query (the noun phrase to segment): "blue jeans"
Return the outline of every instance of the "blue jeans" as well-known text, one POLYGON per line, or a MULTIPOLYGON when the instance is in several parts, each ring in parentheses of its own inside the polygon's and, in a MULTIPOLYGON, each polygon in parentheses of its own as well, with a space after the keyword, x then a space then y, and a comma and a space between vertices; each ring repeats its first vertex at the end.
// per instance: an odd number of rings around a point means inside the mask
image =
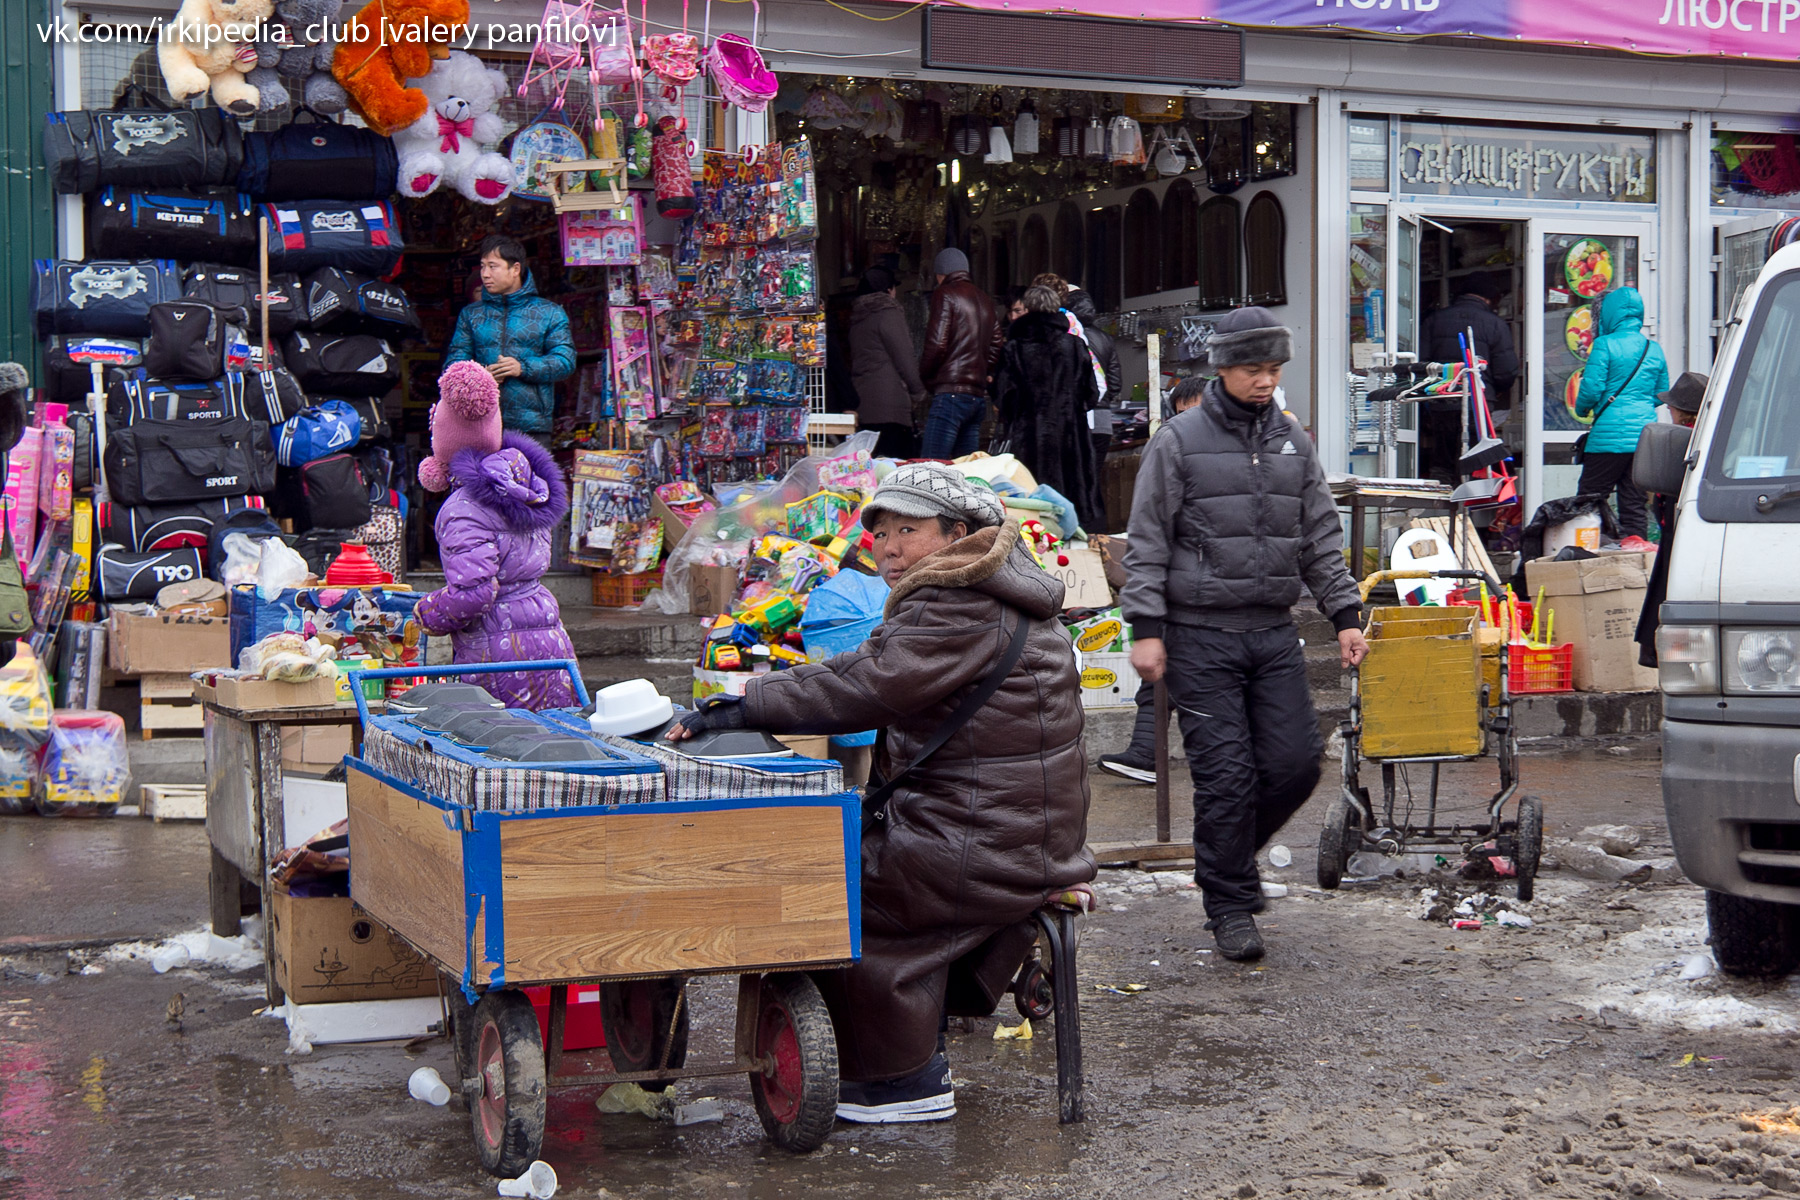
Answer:
POLYGON ((985 398, 961 393, 941 393, 934 397, 924 430, 920 455, 927 459, 952 459, 972 454, 978 449, 982 424, 986 414, 987 402, 985 398))

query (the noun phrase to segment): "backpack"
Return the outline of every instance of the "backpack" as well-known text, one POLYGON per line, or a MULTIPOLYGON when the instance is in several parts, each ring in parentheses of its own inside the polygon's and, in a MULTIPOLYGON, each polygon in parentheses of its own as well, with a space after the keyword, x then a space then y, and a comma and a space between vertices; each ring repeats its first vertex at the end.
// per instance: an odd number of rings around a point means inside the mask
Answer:
POLYGON ((255 261, 259 242, 253 202, 246 196, 228 189, 153 192, 108 187, 90 197, 86 234, 89 252, 98 257, 123 258, 156 255, 182 260, 203 260, 247 265, 255 261))
POLYGON ((44 259, 34 260, 30 304, 38 334, 75 333, 143 337, 150 333, 149 309, 156 304, 181 298, 180 271, 174 259, 73 261, 44 259))
POLYGON ((362 334, 335 337, 296 331, 284 341, 284 355, 288 368, 306 392, 380 397, 400 382, 399 358, 387 342, 375 336, 362 334))
POLYGON ((327 267, 315 272, 306 279, 304 287, 304 311, 309 328, 318 332, 360 332, 399 338, 420 336, 422 326, 419 317, 406 293, 399 286, 335 267, 327 267))
POLYGON ((243 162, 244 140, 236 118, 215 107, 170 109, 140 85, 128 86, 111 109, 46 113, 43 135, 44 158, 54 192, 65 195, 85 195, 107 186, 193 188, 231 184, 236 180, 243 162), (123 107, 135 96, 146 106, 123 107))
POLYGON ((270 225, 270 270, 306 274, 327 266, 334 266, 383 277, 397 268, 404 246, 393 205, 386 201, 361 203, 332 201, 305 200, 261 205, 270 225))
MULTIPOLYGON (((353 454, 339 453, 309 462, 297 469, 306 529, 324 528, 353 530, 368 523, 373 512, 368 487, 360 462, 353 454)), ((353 535, 347 535, 345 540, 353 540, 353 535)))
POLYGON ((144 356, 144 371, 155 379, 210 380, 219 378, 229 371, 241 371, 248 365, 250 354, 248 339, 243 328, 246 318, 242 308, 223 309, 205 300, 186 299, 154 305, 150 311, 151 334, 144 356))
POLYGON ((300 412, 279 427, 275 434, 276 458, 282 467, 296 467, 341 451, 353 449, 361 439, 362 420, 355 408, 342 400, 325 400, 300 412))
POLYGON ((329 200, 385 200, 397 187, 397 154, 393 141, 366 128, 334 122, 308 107, 297 108, 290 124, 270 132, 255 132, 245 135, 243 165, 236 181, 239 189, 260 201, 329 200))
MULTIPOLYGON (((260 335, 261 307, 257 271, 225 265, 201 263, 188 267, 184 281, 184 296, 204 300, 224 308, 239 307, 247 313, 246 329, 260 335)), ((279 338, 306 323, 300 278, 292 273, 270 276, 269 303, 270 334, 279 338)))

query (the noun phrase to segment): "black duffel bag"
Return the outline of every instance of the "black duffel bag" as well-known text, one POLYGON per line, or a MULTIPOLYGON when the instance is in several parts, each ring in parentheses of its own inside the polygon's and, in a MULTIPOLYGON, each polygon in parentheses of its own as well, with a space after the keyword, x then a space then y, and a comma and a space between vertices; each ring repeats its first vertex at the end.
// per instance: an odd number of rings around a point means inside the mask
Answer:
MULTIPOLYGON (((248 315, 248 330, 260 336, 261 308, 257 271, 222 264, 201 263, 188 266, 184 279, 185 296, 208 301, 222 307, 243 307, 248 315)), ((279 337, 305 325, 304 292, 299 276, 291 274, 271 275, 269 293, 269 323, 271 336, 279 337)))
POLYGON ((162 587, 175 583, 196 581, 206 577, 200 548, 192 547, 137 552, 115 544, 105 544, 99 551, 97 564, 101 598, 112 603, 131 600, 151 600, 162 587))
POLYGON ((143 420, 108 431, 105 455, 106 478, 112 500, 125 505, 161 505, 267 492, 274 485, 276 460, 267 423, 236 417, 221 421, 143 420))
POLYGON ((138 338, 78 335, 53 335, 44 342, 42 354, 46 394, 51 401, 77 407, 83 406, 87 395, 93 390, 91 364, 100 363, 104 370, 103 381, 108 384, 121 372, 137 368, 143 364, 143 340, 138 338))
POLYGON ((243 135, 236 120, 216 107, 171 109, 157 102, 147 90, 132 84, 111 109, 47 113, 42 145, 54 192, 67 195, 87 194, 105 186, 195 188, 236 184, 244 159, 243 135), (124 107, 136 95, 148 106, 124 107))
POLYGON ((364 334, 333 336, 296 331, 285 340, 283 349, 286 365, 306 393, 354 396, 380 396, 392 389, 400 381, 400 360, 388 343, 380 338, 364 334))
POLYGON ((393 141, 362 127, 336 123, 303 106, 295 111, 291 124, 270 132, 253 132, 245 136, 244 161, 236 183, 240 190, 260 201, 323 200, 385 200, 397 189, 397 153, 393 141))
POLYGON ((110 502, 100 505, 99 517, 104 539, 140 551, 167 549, 182 546, 206 547, 215 527, 242 512, 263 509, 263 498, 258 495, 219 498, 175 505, 134 506, 110 502))
POLYGON ((37 334, 68 333, 104 334, 127 337, 145 337, 150 333, 149 309, 157 303, 181 298, 180 268, 173 259, 76 261, 43 259, 34 260, 30 299, 37 334))
POLYGON ((328 265, 376 276, 386 276, 395 270, 404 248, 392 202, 355 202, 304 200, 261 205, 270 225, 270 270, 305 275, 328 265))
POLYGON ((248 265, 257 261, 258 238, 255 203, 242 193, 223 188, 181 192, 108 188, 90 196, 86 234, 89 253, 105 258, 129 258, 154 255, 185 261, 199 260, 248 265))
POLYGON ((144 354, 144 372, 153 379, 202 381, 219 379, 229 372, 242 372, 249 364, 249 342, 243 327, 247 317, 241 308, 222 308, 203 300, 185 299, 152 306, 151 315, 151 335, 144 354))
POLYGON ((359 460, 354 454, 342 453, 311 461, 297 468, 306 528, 356 529, 371 520, 372 508, 368 485, 359 460))
POLYGON ((335 267, 326 267, 308 276, 304 286, 306 322, 316 332, 361 332, 396 338, 419 337, 422 323, 410 299, 399 286, 335 267))
POLYGON ((186 382, 154 379, 141 367, 112 382, 107 391, 107 418, 112 425, 125 425, 140 420, 189 421, 207 422, 242 417, 278 426, 305 407, 308 400, 295 379, 285 370, 277 367, 268 371, 228 372, 216 380, 186 382))

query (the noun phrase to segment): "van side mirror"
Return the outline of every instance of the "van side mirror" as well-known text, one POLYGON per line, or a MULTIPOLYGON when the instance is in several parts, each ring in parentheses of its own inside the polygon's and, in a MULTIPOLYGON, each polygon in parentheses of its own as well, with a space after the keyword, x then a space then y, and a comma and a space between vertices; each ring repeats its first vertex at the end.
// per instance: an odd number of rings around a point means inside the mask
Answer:
POLYGON ((1680 492, 1687 471, 1686 460, 1692 433, 1689 428, 1672 424, 1652 423, 1642 428, 1636 450, 1632 470, 1633 483, 1646 491, 1673 496, 1680 492))

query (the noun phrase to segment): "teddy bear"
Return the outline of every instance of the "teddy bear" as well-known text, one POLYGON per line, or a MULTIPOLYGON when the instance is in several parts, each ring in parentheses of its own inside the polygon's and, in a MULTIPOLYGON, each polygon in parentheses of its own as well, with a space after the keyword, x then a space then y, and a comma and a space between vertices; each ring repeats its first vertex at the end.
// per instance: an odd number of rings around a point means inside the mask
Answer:
POLYGON ((454 188, 473 201, 495 205, 511 194, 514 178, 510 160, 491 149, 506 132, 506 124, 493 109, 510 88, 503 72, 489 68, 472 54, 454 50, 422 79, 413 80, 425 94, 431 106, 417 122, 392 134, 399 160, 399 191, 409 197, 425 196, 442 185, 454 188))
POLYGON ((343 88, 331 74, 336 30, 345 0, 275 0, 276 23, 268 27, 268 35, 258 45, 258 67, 250 73, 247 80, 261 92, 263 112, 283 108, 296 101, 286 84, 291 81, 300 84, 298 102, 322 115, 334 116, 346 110, 349 101, 343 88))
POLYGON ((261 94, 245 77, 258 65, 257 42, 263 27, 273 13, 273 0, 183 0, 179 9, 159 31, 158 60, 169 94, 179 102, 211 90, 214 101, 224 110, 240 116, 251 116, 261 108, 261 94))
POLYGON ((421 460, 418 471, 419 482, 427 491, 440 492, 451 490, 450 464, 458 452, 473 448, 487 454, 497 453, 501 447, 503 431, 497 382, 485 366, 466 360, 449 365, 439 378, 439 398, 429 412, 431 455, 421 460))
POLYGON ((340 27, 341 38, 333 53, 332 74, 348 95, 349 104, 372 130, 385 137, 420 120, 431 106, 422 90, 406 87, 406 80, 423 78, 430 72, 433 60, 447 57, 450 48, 445 41, 425 41, 427 36, 453 37, 465 32, 469 17, 468 0, 372 0, 340 27))

